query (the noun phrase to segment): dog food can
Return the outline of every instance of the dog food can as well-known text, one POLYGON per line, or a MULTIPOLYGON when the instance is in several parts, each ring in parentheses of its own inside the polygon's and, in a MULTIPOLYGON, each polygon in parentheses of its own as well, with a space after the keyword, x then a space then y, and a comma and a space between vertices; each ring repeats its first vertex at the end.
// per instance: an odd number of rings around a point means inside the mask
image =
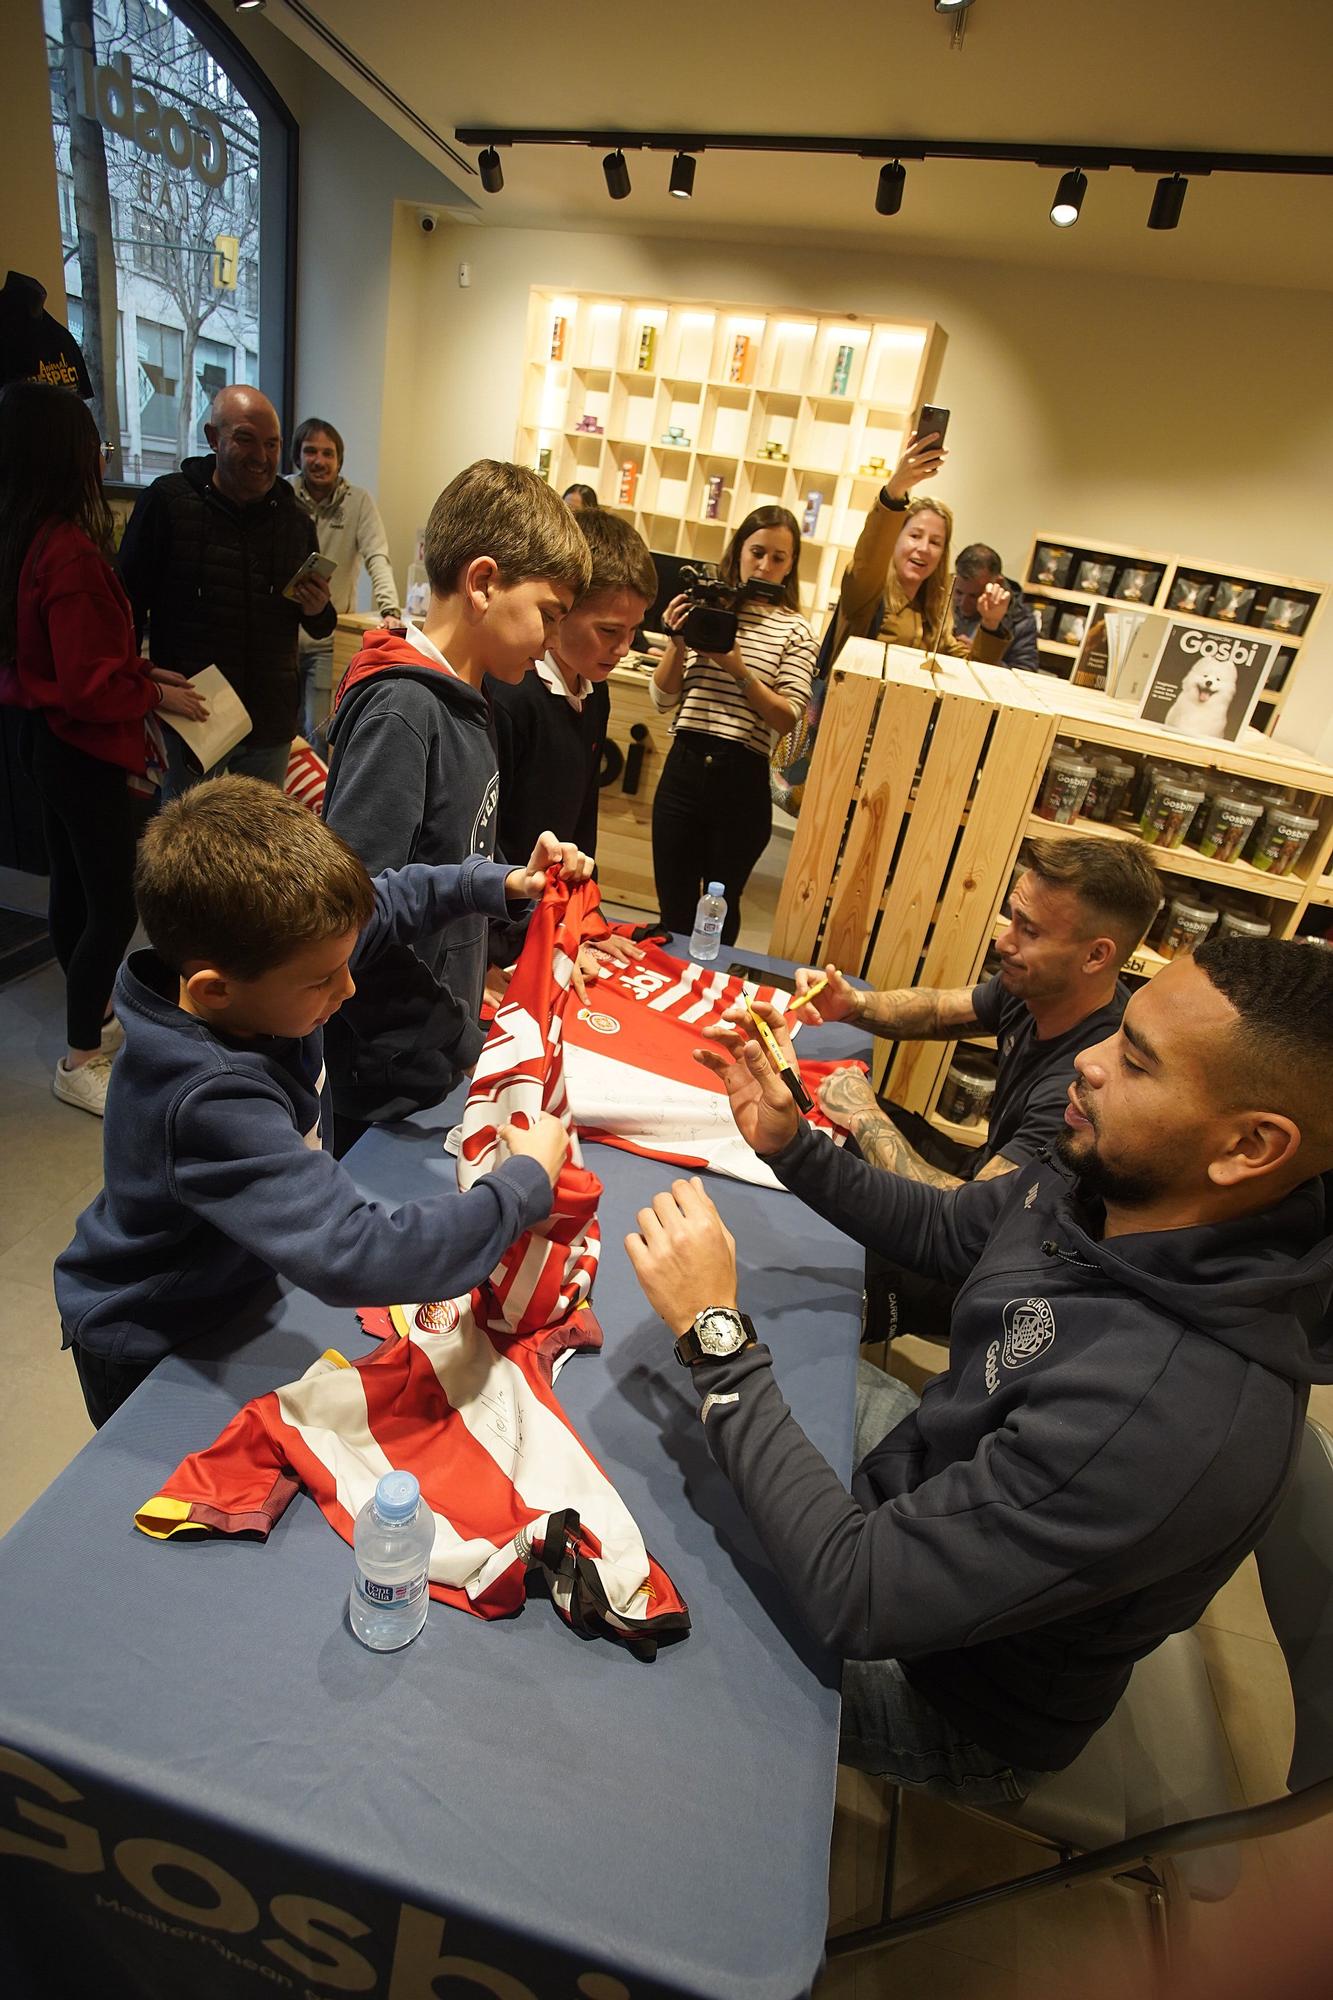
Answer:
POLYGON ((1251 853, 1252 866, 1279 876, 1292 873, 1301 858, 1309 841, 1319 830, 1319 821, 1300 814, 1287 807, 1265 806, 1251 853))
POLYGON ((1155 771, 1140 820, 1140 834, 1145 843, 1172 849, 1180 846, 1197 809, 1206 797, 1202 787, 1155 771))
POLYGON ((1071 824, 1080 813, 1097 773, 1095 767, 1073 752, 1057 751, 1049 761, 1035 807, 1037 815, 1056 823, 1071 824))
POLYGON ((1220 913, 1215 907, 1196 901, 1185 895, 1174 895, 1167 900, 1159 934, 1158 951, 1168 959, 1194 950, 1209 934, 1219 921, 1220 913))
POLYGON ((1236 860, 1263 812, 1262 802, 1229 789, 1214 791, 1206 804, 1195 843, 1203 856, 1225 862, 1236 860))
POLYGON ((1133 566, 1127 566, 1121 569, 1115 583, 1113 595, 1119 600, 1137 603, 1148 603, 1154 598, 1161 581, 1162 573, 1161 569, 1133 566))
POLYGON ((1271 934, 1271 922, 1248 918, 1233 910, 1222 910, 1219 916, 1215 934, 1218 940, 1227 937, 1264 938, 1271 934))
POLYGON ((1116 566, 1114 562, 1102 562, 1087 560, 1080 563, 1076 577, 1075 588, 1094 594, 1106 594, 1110 589, 1115 573, 1116 566))
POLYGON ((1034 556, 1031 581, 1057 588, 1064 586, 1072 563, 1072 550, 1053 545, 1037 544, 1034 556))
POLYGON ((995 1072, 978 1057, 958 1055, 950 1065, 938 1102, 938 1113, 950 1122, 965 1126, 981 1125, 987 1123, 996 1085, 995 1072))
POLYGON ((1256 590, 1238 581, 1226 580, 1217 583, 1213 593, 1210 615, 1214 618, 1231 622, 1241 622, 1247 618, 1256 596, 1256 590))
POLYGON ((1179 610, 1199 616, 1206 614, 1212 597, 1212 585, 1203 579, 1179 574, 1172 585, 1168 601, 1169 608, 1179 610))
POLYGON ((1124 804, 1135 775, 1135 766, 1114 754, 1104 752, 1093 757, 1095 775, 1082 810, 1085 817, 1104 823, 1113 820, 1124 804))

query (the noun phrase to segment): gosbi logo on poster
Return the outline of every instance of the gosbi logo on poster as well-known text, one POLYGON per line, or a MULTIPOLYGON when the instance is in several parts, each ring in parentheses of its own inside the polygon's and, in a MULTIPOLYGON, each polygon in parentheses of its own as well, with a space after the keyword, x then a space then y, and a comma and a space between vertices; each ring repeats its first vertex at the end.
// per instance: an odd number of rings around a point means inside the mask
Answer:
POLYGON ((1196 628, 1189 628, 1180 634, 1179 644, 1182 652, 1213 660, 1219 664, 1230 663, 1238 667, 1251 664, 1257 656, 1257 642, 1246 643, 1226 635, 1213 635, 1196 628))
MULTIPOLYGON (((159 1992, 161 1975, 177 1970, 185 1956, 200 1953, 198 1992, 222 1992, 214 1960, 225 1966, 225 1991, 230 1995, 286 1993, 304 2000, 331 2000, 342 1994, 380 1995, 383 2000, 436 2000, 459 1987, 494 2000, 538 2000, 528 1981, 504 1967, 445 1949, 446 1934, 470 1929, 465 1922, 401 1902, 381 1936, 360 1916, 320 1897, 253 1889, 229 1868, 200 1851, 148 1835, 120 1839, 108 1850, 80 1792, 63 1777, 17 1750, 0 1745, 0 1856, 20 1858, 87 1882, 65 1885, 73 1952, 92 1948, 102 1927, 130 1925, 136 1933, 134 1951, 159 1992)), ((605 1973, 561 1968, 554 1953, 541 1966, 542 2000, 635 2000, 630 1988, 605 1973)), ((284 1856, 274 1849, 264 1859, 274 1871, 283 1866, 284 1856)), ((49 1937, 42 1942, 47 1953, 58 1948, 49 1937)))

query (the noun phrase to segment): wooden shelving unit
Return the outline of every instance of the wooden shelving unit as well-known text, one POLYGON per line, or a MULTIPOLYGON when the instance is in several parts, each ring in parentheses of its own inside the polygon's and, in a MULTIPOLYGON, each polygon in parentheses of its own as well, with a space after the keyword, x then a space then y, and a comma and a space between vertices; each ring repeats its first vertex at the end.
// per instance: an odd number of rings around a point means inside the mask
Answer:
MULTIPOLYGON (((771 942, 772 951, 809 963, 833 962, 879 987, 958 987, 976 983, 1000 923, 1000 912, 1026 837, 1133 840, 1137 828, 1079 819, 1067 827, 1035 815, 1034 806, 1057 735, 1092 749, 1107 748, 1290 787, 1319 828, 1292 875, 1275 876, 1243 862, 1221 863, 1186 847, 1150 850, 1163 875, 1233 891, 1282 938, 1299 935, 1310 912, 1333 910, 1333 770, 1251 729, 1234 745, 1167 732, 1099 694, 1048 677, 943 659, 926 668, 921 653, 868 641, 850 641, 835 664, 771 942)), ((957 1043, 876 1043, 875 1082, 897 1104, 930 1117, 948 1136, 976 1144, 980 1132, 939 1119, 934 1109, 957 1043)), ((1124 967, 1130 978, 1152 978, 1168 960, 1143 946, 1124 967)))
POLYGON ((1329 583, 1189 557, 1175 553, 1065 534, 1039 534, 1034 540, 1024 573, 1023 590, 1039 622, 1039 654, 1045 671, 1068 678, 1080 648, 1065 623, 1101 600, 1156 611, 1173 611, 1208 629, 1231 635, 1244 630, 1281 646, 1255 714, 1255 728, 1268 732, 1280 711, 1298 669, 1302 649, 1321 616, 1330 590, 1329 583), (1252 595, 1240 618, 1219 618, 1208 614, 1221 585, 1240 585, 1252 595), (1068 560, 1060 584, 1043 581, 1046 551, 1057 551, 1068 560), (1280 615, 1279 599, 1291 607, 1298 630, 1263 624, 1265 618, 1280 615), (1201 611, 1187 600, 1197 590, 1201 611), (1103 571, 1102 581, 1094 583, 1089 571, 1103 571))
POLYGON ((803 538, 802 605, 816 625, 833 602, 863 519, 898 457, 915 412, 934 392, 945 337, 934 323, 870 320, 713 303, 697 304, 535 288, 530 295, 524 384, 515 456, 546 475, 558 492, 579 481, 594 488, 602 505, 627 517, 656 552, 717 561, 733 528, 755 506, 781 503, 802 522, 813 493, 822 495, 817 520, 803 538), (621 486, 625 465, 634 467, 632 493, 621 486), (770 442, 787 454, 778 460, 763 453, 770 442), (722 483, 716 502, 710 502, 710 480, 722 483), (686 443, 668 441, 672 428, 683 431, 686 443), (596 432, 578 428, 586 418, 601 426, 596 432))

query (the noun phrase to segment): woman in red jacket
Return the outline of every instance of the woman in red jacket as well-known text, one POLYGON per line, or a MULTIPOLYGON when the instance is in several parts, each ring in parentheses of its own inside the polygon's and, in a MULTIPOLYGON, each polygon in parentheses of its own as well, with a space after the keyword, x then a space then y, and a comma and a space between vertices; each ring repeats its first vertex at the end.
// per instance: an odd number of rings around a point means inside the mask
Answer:
POLYGON ((139 655, 130 605, 111 567, 112 521, 101 487, 101 444, 89 409, 69 390, 28 382, 9 385, 0 395, 0 700, 26 710, 20 755, 40 797, 50 868, 49 929, 66 981, 68 1053, 57 1067, 52 1088, 58 1098, 101 1116, 118 1029, 110 1014, 110 995, 119 963, 134 928, 133 870, 138 833, 152 809, 148 717, 157 709, 202 718, 207 709, 183 676, 152 667, 139 655))

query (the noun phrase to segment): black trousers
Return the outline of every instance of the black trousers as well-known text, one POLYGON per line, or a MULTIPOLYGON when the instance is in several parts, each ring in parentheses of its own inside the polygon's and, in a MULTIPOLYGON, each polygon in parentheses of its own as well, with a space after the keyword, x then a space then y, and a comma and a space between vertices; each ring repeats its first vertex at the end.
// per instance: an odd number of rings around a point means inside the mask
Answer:
POLYGON ((95 1429, 100 1429, 114 1412, 146 1378, 155 1364, 151 1362, 114 1362, 87 1351, 75 1341, 71 1348, 88 1415, 95 1429))
POLYGON ((771 835, 772 817, 768 760, 739 744, 698 732, 680 731, 669 753, 654 798, 652 817, 653 864, 657 898, 665 927, 689 935, 698 901, 709 880, 721 880, 728 904, 721 941, 733 945, 739 931, 741 894, 771 835))
POLYGON ((20 755, 40 798, 50 869, 48 923, 52 944, 66 979, 67 1040, 71 1049, 96 1050, 118 968, 136 925, 133 874, 138 839, 153 809, 151 801, 130 791, 124 769, 70 746, 54 735, 41 712, 25 715, 20 755))

